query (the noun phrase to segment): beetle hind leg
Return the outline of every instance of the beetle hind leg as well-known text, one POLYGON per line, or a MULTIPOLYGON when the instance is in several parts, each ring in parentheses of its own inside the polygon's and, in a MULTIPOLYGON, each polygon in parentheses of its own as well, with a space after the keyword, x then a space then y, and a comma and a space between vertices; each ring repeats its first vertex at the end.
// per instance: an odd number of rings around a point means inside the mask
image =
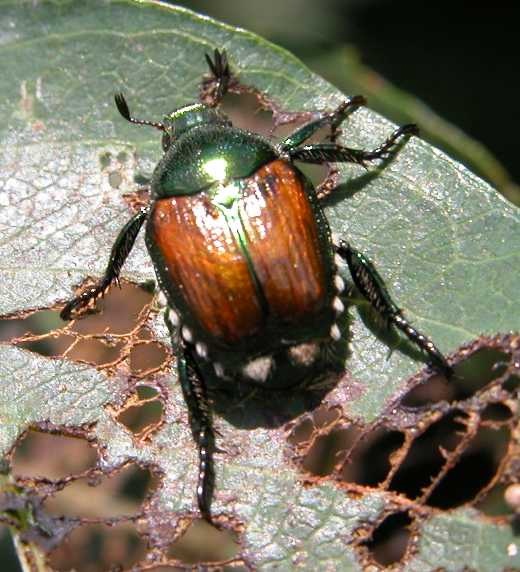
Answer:
POLYGON ((171 335, 172 343, 177 359, 177 371, 185 402, 188 408, 189 420, 193 437, 198 447, 199 464, 197 488, 196 490, 198 506, 202 517, 212 524, 211 509, 211 504, 214 491, 215 477, 214 461, 213 456, 216 451, 215 440, 215 432, 213 427, 211 411, 205 383, 194 356, 195 346, 185 341, 178 329, 170 320, 168 312, 164 318, 171 335))
POLYGON ((215 451, 215 437, 206 389, 203 378, 198 369, 188 344, 180 341, 177 355, 178 373, 185 401, 188 408, 191 428, 194 439, 198 446, 199 464, 197 491, 197 500, 199 509, 203 518, 211 523, 211 505, 214 489, 215 475, 213 455, 215 451))
POLYGON ((368 259, 345 241, 340 240, 339 245, 335 246, 336 252, 347 263, 355 285, 364 298, 368 301, 382 319, 386 325, 392 325, 399 330, 417 347, 428 356, 433 366, 441 372, 448 378, 452 376, 453 372, 445 357, 429 338, 417 330, 406 320, 401 310, 392 300, 379 273, 368 259))

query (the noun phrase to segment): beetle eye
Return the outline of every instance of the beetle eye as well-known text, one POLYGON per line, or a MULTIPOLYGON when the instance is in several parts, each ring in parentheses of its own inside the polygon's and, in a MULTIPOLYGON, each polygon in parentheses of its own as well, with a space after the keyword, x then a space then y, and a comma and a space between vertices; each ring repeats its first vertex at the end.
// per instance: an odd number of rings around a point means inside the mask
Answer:
POLYGON ((170 146, 171 142, 171 138, 169 134, 166 132, 164 132, 162 136, 162 145, 163 151, 167 151, 170 146))

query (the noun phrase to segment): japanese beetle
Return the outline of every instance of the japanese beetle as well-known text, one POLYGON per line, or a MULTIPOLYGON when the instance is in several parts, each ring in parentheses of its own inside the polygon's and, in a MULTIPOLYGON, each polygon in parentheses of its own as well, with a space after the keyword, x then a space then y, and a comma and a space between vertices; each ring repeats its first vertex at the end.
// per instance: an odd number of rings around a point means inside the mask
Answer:
MULTIPOLYGON (((214 478, 213 458, 215 439, 205 381, 201 371, 204 363, 211 363, 217 376, 230 380, 239 379, 262 384, 276 376, 276 360, 281 354, 298 369, 310 367, 323 347, 342 336, 336 321, 345 308, 340 296, 346 285, 336 269, 336 255, 347 263, 354 284, 388 327, 395 327, 428 356, 433 365, 448 376, 451 370, 446 360, 430 339, 413 328, 390 297, 381 278, 369 260, 344 240, 334 243, 315 188, 294 163, 352 162, 362 164, 386 156, 404 136, 417 133, 416 125, 403 125, 378 147, 370 151, 345 147, 335 143, 336 130, 349 112, 365 102, 361 95, 347 100, 334 111, 301 127, 276 145, 255 133, 234 127, 218 108, 232 78, 225 51, 215 50, 213 58, 206 55, 213 87, 208 103, 196 103, 172 111, 160 123, 133 118, 122 94, 115 95, 116 106, 124 119, 137 125, 149 125, 161 131, 164 154, 153 174, 150 186, 150 204, 138 212, 121 230, 112 248, 107 268, 101 281, 70 301, 61 312, 62 319, 72 319, 94 304, 117 279, 142 225, 146 222, 146 242, 160 287, 168 302, 167 322, 171 330, 180 381, 189 411, 192 431, 199 450, 198 506, 203 517, 210 521, 214 478), (331 129, 331 139, 325 143, 303 144, 324 126, 331 129)), ((331 180, 326 180, 322 189, 331 189, 331 180)))

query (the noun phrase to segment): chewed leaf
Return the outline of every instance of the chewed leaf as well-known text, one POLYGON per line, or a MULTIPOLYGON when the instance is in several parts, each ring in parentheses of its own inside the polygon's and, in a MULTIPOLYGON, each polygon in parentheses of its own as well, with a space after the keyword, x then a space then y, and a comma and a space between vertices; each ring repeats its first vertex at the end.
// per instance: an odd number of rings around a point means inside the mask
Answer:
MULTIPOLYGON (((136 117, 157 121, 177 106, 196 101, 206 69, 204 54, 225 47, 232 69, 244 90, 249 90, 280 122, 334 109, 346 97, 290 54, 256 36, 163 3, 95 0, 83 3, 70 1, 27 3, 3 1, 0 18, 0 143, 0 315, 21 318, 34 309, 60 307, 87 278, 101 276, 118 229, 131 217, 131 208, 141 200, 135 180, 152 171, 161 154, 160 137, 155 130, 131 126, 117 113, 112 94, 122 92, 136 117)), ((383 451, 383 462, 374 477, 353 468, 348 479, 329 478, 345 447, 327 453, 315 433, 328 434, 326 420, 298 429, 328 460, 328 469, 310 470, 315 461, 295 462, 293 447, 305 448, 298 439, 290 440, 268 400, 245 399, 233 412, 218 406, 219 453, 214 511, 221 526, 231 529, 239 552, 231 550, 228 563, 247 567, 360 570, 389 522, 396 530, 412 529, 414 551, 400 554, 412 571, 429 565, 458 569, 462 552, 467 566, 482 570, 520 567, 516 542, 506 521, 492 522, 468 507, 445 513, 408 497, 411 485, 382 484, 392 465, 405 460, 406 408, 397 407, 400 397, 423 406, 427 391, 412 394, 405 380, 423 365, 402 345, 388 356, 390 340, 379 336, 366 311, 352 312, 346 373, 329 398, 338 417, 357 425, 355 434, 337 427, 340 438, 356 439, 365 431, 367 439, 357 458, 366 459, 370 450, 383 451), (387 403, 394 403, 401 416, 392 426, 387 403), (447 547, 440 558, 433 557, 438 542, 447 547), (376 424, 380 416, 393 441, 376 424), (397 501, 409 503, 394 517, 397 501), (483 542, 490 550, 476 548, 483 542)), ((520 214, 483 181, 416 137, 382 165, 340 167, 339 188, 327 201, 327 213, 333 232, 344 236, 373 259, 393 295, 413 323, 432 337, 446 355, 477 338, 484 347, 497 345, 508 369, 500 372, 503 396, 517 392, 514 339, 497 342, 480 336, 520 330, 520 214)), ((8 459, 26 429, 79 434, 96 444, 99 457, 96 472, 114 473, 131 461, 161 477, 159 483, 142 505, 138 530, 174 566, 177 562, 172 545, 189 529, 195 515, 196 454, 181 393, 174 374, 140 365, 138 374, 129 374, 139 359, 134 346, 109 368, 42 356, 6 344, 0 347, 0 379, 4 387, 0 399, 0 447, 8 459), (152 423, 142 426, 123 413, 146 402, 158 406, 152 423), (141 397, 134 379, 146 378, 153 394, 141 397)), ((352 114, 342 127, 342 140, 351 147, 375 147, 394 129, 392 125, 366 107, 352 114)), ((510 410, 487 393, 476 423, 484 424, 481 440, 494 431, 503 432, 518 452, 510 410)), ((152 266, 140 238, 124 269, 123 277, 138 284, 154 279, 152 266)), ((165 342, 165 331, 156 309, 148 306, 138 325, 147 328, 145 343, 165 342)), ((294 419, 317 403, 295 394, 283 414, 294 419)), ((456 391, 474 405, 496 380, 456 391)), ((456 433, 470 416, 458 412, 443 425, 456 433)), ((489 466, 508 482, 507 462, 502 457, 489 466)), ((476 496, 493 484, 491 479, 473 484, 476 496)), ((53 495, 63 483, 45 484, 53 495)), ((165 346, 156 345, 163 361, 167 360, 165 346)), ((16 494, 32 499, 23 486, 16 494)))

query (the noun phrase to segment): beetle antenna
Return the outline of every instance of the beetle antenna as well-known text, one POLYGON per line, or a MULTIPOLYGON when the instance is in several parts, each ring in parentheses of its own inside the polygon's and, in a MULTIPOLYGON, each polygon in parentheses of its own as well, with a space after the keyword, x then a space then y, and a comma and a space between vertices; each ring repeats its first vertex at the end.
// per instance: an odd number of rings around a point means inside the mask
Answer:
POLYGON ((131 116, 129 108, 125 98, 121 92, 115 94, 114 99, 118 110, 123 117, 128 121, 134 124, 139 125, 144 125, 151 126, 164 132, 166 132, 166 128, 162 123, 158 122, 154 122, 145 120, 137 119, 131 116))

